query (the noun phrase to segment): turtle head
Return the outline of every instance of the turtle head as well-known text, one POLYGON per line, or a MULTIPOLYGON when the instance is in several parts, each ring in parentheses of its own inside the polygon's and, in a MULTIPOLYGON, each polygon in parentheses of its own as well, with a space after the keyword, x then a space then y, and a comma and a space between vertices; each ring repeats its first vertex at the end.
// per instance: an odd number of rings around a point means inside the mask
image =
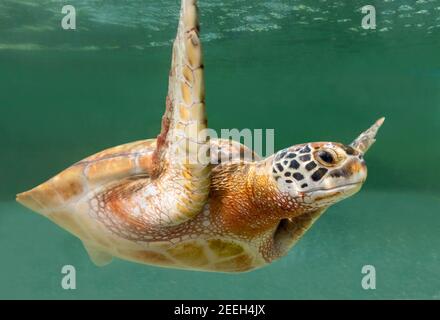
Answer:
POLYGON ((384 119, 382 118, 376 122, 373 126, 364 132, 349 145, 332 142, 318 142, 296 145, 280 151, 273 157, 272 166, 272 174, 279 190, 284 194, 288 193, 293 202, 298 204, 303 203, 310 207, 327 207, 356 193, 361 188, 367 177, 367 169, 364 158, 365 153, 375 140, 375 136, 384 119))

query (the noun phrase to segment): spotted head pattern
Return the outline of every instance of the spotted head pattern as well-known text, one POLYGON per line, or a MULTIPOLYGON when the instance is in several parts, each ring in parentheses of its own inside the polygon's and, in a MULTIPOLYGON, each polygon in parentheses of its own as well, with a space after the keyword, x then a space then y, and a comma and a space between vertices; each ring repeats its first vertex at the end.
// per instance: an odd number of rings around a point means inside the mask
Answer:
MULTIPOLYGON (((367 172, 362 152, 359 151, 350 146, 332 142, 317 142, 304 144, 294 146, 280 151, 274 156, 272 166, 272 174, 280 191, 286 193, 295 198, 302 197, 306 195, 310 197, 320 195, 320 199, 322 203, 335 202, 352 194, 359 189, 366 178, 367 172)), ((315 197, 313 201, 320 202, 315 197)))

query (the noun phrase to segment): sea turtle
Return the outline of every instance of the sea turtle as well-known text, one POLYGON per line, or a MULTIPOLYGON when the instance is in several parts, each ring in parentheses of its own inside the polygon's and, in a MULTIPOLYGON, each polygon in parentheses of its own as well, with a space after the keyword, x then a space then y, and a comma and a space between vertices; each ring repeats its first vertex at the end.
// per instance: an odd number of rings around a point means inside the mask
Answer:
POLYGON ((113 256, 136 262, 167 267, 222 272, 243 272, 267 265, 287 252, 329 206, 356 193, 365 181, 368 172, 363 158, 384 119, 379 120, 349 145, 331 142, 306 143, 286 148, 262 160, 241 143, 218 139, 208 139, 205 109, 203 67, 196 0, 182 0, 177 36, 174 43, 165 114, 162 119, 162 129, 157 138, 130 143, 108 149, 80 161, 34 189, 17 195, 17 201, 31 209, 40 213, 81 239, 93 262, 100 266, 110 262, 113 256))

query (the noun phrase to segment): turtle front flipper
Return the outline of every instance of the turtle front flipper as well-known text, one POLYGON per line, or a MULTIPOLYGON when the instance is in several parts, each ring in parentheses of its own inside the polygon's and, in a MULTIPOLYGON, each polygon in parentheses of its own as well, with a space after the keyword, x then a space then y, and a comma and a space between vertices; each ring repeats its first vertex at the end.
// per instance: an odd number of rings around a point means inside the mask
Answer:
POLYGON ((276 259, 286 255, 289 251, 321 215, 325 212, 327 208, 322 208, 300 215, 296 217, 286 219, 282 219, 279 223, 273 235, 273 246, 270 250, 270 252, 265 254, 269 260, 276 259))
POLYGON ((166 109, 162 121, 162 128, 157 140, 157 147, 153 156, 153 168, 152 183, 156 184, 157 190, 162 190, 158 196, 163 198, 161 211, 166 212, 167 220, 161 220, 161 224, 178 224, 191 218, 200 212, 208 197, 210 182, 210 151, 208 137, 206 133, 207 123, 205 108, 205 96, 203 72, 202 50, 199 35, 198 11, 195 0, 182 0, 177 36, 174 42, 171 68, 169 78, 169 87, 166 102, 166 109))

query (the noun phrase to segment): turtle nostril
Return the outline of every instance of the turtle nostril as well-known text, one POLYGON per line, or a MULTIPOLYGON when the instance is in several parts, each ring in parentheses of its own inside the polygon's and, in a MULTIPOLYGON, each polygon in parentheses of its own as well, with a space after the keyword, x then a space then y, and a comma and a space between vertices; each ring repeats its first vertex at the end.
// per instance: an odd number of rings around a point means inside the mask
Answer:
POLYGON ((343 146, 343 148, 348 155, 353 155, 355 154, 355 150, 352 147, 348 146, 343 146))

